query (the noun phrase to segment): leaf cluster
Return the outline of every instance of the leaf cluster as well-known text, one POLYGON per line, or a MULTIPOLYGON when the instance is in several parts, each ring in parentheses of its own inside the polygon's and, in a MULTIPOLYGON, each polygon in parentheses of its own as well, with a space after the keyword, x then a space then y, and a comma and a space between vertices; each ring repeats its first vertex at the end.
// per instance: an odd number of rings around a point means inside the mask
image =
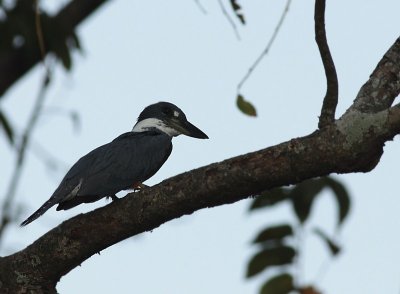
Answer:
MULTIPOLYGON (((278 188, 266 191, 253 200, 250 209, 251 212, 271 207, 286 202, 290 202, 295 216, 298 220, 299 226, 295 226, 288 223, 276 225, 268 226, 259 232, 252 243, 258 246, 258 251, 253 255, 248 264, 247 275, 248 278, 255 276, 266 270, 272 268, 279 274, 274 275, 264 282, 259 293, 277 294, 292 293, 293 291, 297 293, 304 293, 305 289, 314 291, 313 293, 317 293, 314 287, 301 285, 295 279, 292 273, 293 269, 296 265, 296 256, 300 255, 301 251, 301 244, 296 243, 303 231, 303 227, 310 217, 313 204, 324 189, 330 189, 336 200, 338 212, 337 219, 337 228, 341 226, 348 215, 350 208, 350 197, 348 191, 342 183, 331 177, 322 177, 320 178, 308 180, 290 188, 278 188)), ((313 232, 325 243, 332 257, 338 255, 341 249, 337 242, 320 228, 314 228, 313 232)))

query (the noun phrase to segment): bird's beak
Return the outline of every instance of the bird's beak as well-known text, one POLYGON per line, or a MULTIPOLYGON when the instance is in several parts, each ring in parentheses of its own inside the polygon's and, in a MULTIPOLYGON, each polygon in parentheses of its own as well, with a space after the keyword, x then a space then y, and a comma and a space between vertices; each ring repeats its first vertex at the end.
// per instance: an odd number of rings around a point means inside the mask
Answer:
POLYGON ((170 123, 174 129, 175 129, 181 133, 188 136, 201 139, 208 139, 209 137, 203 132, 198 128, 185 119, 186 120, 178 120, 174 119, 170 121, 170 123))

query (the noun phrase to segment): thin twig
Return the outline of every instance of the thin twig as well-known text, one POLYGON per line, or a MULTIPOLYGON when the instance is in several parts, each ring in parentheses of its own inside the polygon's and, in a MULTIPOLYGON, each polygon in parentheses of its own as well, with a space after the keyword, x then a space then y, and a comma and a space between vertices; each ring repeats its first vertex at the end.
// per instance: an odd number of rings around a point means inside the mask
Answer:
POLYGON ((36 32, 42 59, 43 61, 45 58, 46 52, 44 42, 42 27, 41 28, 40 13, 39 0, 35 0, 35 24, 36 32))
POLYGON ((326 35, 325 24, 325 0, 316 0, 315 5, 315 13, 314 17, 315 23, 315 39, 317 43, 323 64, 325 72, 327 83, 327 89, 326 94, 324 98, 318 125, 320 129, 334 122, 335 118, 335 114, 336 108, 338 101, 338 81, 335 67, 330 51, 327 41, 326 35))
POLYGON ((205 8, 201 3, 199 0, 194 0, 194 1, 198 7, 200 11, 204 14, 207 14, 207 10, 205 8))
POLYGON ((220 6, 223 13, 225 17, 228 21, 232 27, 233 30, 238 40, 240 40, 241 39, 238 31, 236 25, 230 16, 225 8, 224 4, 223 4, 222 0, 218 0, 220 6))
POLYGON ((67 172, 69 165, 65 162, 58 158, 50 152, 38 141, 33 138, 31 138, 30 143, 30 151, 40 159, 45 165, 48 169, 54 169, 61 170, 67 172))
POLYGON ((248 79, 251 75, 255 69, 262 60, 268 53, 274 42, 279 32, 288 12, 291 2, 291 0, 287 0, 286 4, 280 18, 270 39, 268 42, 267 46, 265 48, 252 65, 248 70, 248 71, 243 77, 237 86, 237 93, 239 94, 241 89, 243 85, 248 79))
POLYGON ((45 94, 48 87, 49 83, 48 75, 46 74, 36 100, 30 117, 28 121, 25 129, 22 135, 20 145, 18 151, 17 159, 7 191, 5 195, 1 210, 0 229, 0 241, 4 233, 6 227, 12 219, 12 209, 13 201, 15 197, 17 188, 20 181, 23 169, 23 165, 28 145, 34 129, 36 125, 44 105, 45 94))
POLYGON ((45 74, 37 97, 32 111, 24 131, 21 137, 21 141, 18 150, 17 159, 8 188, 5 195, 1 209, 0 226, 0 242, 7 226, 12 220, 13 203, 18 185, 20 181, 23 169, 23 165, 28 145, 33 132, 43 108, 46 91, 50 82, 50 71, 45 62, 45 58, 46 54, 45 49, 42 29, 41 27, 39 5, 38 0, 35 0, 35 23, 37 36, 42 58, 42 63, 45 70, 45 74))
POLYGON ((44 41, 43 32, 41 24, 40 13, 39 0, 35 0, 35 25, 37 37, 41 54, 41 60, 43 65, 45 69, 47 79, 51 78, 50 77, 49 69, 46 65, 45 59, 46 57, 46 50, 44 41))

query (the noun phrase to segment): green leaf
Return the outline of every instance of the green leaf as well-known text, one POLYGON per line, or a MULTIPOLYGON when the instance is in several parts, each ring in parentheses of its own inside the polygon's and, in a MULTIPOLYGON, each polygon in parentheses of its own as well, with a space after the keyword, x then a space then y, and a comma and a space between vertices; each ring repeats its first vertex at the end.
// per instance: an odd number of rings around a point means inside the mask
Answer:
POLYGON ((243 13, 241 11, 241 7, 237 2, 237 0, 230 0, 231 5, 233 10, 235 14, 243 25, 245 24, 245 19, 243 13))
POLYGON ((294 257, 296 254, 295 250, 291 247, 287 246, 281 246, 274 248, 264 249, 253 256, 249 262, 246 276, 249 278, 259 273, 268 267, 288 264, 292 262, 294 257))
POLYGON ((10 123, 4 112, 0 110, 0 124, 4 130, 7 138, 10 144, 13 145, 14 143, 14 132, 13 128, 10 123))
POLYGON ((275 188, 271 190, 268 190, 263 192, 253 200, 249 210, 253 210, 271 206, 288 199, 288 196, 290 191, 289 189, 278 187, 280 188, 275 188))
POLYGON ((271 227, 269 227, 261 231, 258 235, 253 242, 254 243, 259 243, 271 241, 280 241, 285 237, 293 235, 293 230, 291 226, 286 224, 282 225, 279 225, 271 227))
POLYGON ((305 181, 295 186, 295 187, 289 194, 293 202, 293 207, 297 216, 301 223, 304 223, 308 218, 310 214, 313 202, 316 196, 325 188, 330 188, 333 192, 336 198, 338 205, 339 209, 338 224, 340 226, 348 215, 350 207, 350 197, 344 185, 330 177, 321 177, 323 178, 314 179, 305 181))
POLYGON ((350 205, 351 203, 350 196, 345 186, 340 182, 331 177, 327 177, 324 179, 328 182, 327 183, 332 190, 336 198, 336 200, 338 204, 339 211, 338 216, 338 226, 340 226, 346 218, 347 217, 350 210, 350 205))
POLYGON ((324 183, 319 179, 311 179, 313 180, 308 180, 301 183, 295 186, 289 194, 292 200, 293 206, 295 213, 299 220, 303 224, 307 220, 310 214, 313 202, 315 198, 321 191, 324 187, 324 183))
POLYGON ((330 237, 320 229, 319 228, 315 228, 313 231, 316 235, 320 237, 327 245, 333 257, 339 254, 341 250, 341 247, 334 242, 330 237))
POLYGON ((284 273, 271 278, 263 285, 260 291, 260 294, 286 294, 291 292, 294 288, 293 278, 290 274, 284 273))
POLYGON ((256 110, 254 106, 249 102, 245 100, 243 96, 239 94, 237 97, 237 102, 236 100, 237 106, 244 114, 251 116, 257 116, 256 110))

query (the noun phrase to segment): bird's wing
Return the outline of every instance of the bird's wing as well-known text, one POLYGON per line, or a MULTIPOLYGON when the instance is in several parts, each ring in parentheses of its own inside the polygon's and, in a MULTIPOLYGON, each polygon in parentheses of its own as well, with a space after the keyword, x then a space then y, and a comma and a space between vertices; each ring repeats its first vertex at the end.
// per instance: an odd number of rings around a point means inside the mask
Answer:
POLYGON ((49 200, 44 203, 41 207, 20 225, 26 225, 36 219, 54 205, 61 203, 64 205, 61 209, 67 209, 77 205, 83 202, 90 202, 97 200, 105 196, 111 196, 120 191, 129 188, 134 184, 143 182, 152 176, 164 163, 169 156, 172 150, 171 138, 163 133, 151 132, 135 133, 130 132, 121 135, 111 142, 95 149, 78 160, 67 173, 49 200), (73 200, 70 205, 67 201, 77 196, 82 197, 82 201, 73 200), (84 197, 87 196, 87 201, 84 197))
POLYGON ((67 173, 51 197, 35 212, 20 225, 25 226, 36 219, 53 206, 60 203, 65 204, 61 209, 67 209, 77 205, 83 202, 91 202, 105 196, 111 196, 120 191, 128 188, 135 184, 143 182, 152 176, 164 163, 169 156, 172 150, 171 137, 161 133, 153 131, 137 133, 130 132, 121 135, 111 142, 95 149, 78 160, 67 173), (73 202, 70 206, 67 200, 72 199, 77 196, 82 197, 87 196, 89 201, 84 200, 80 201, 70 200, 73 202))
POLYGON ((83 179, 82 184, 76 196, 86 196, 90 195, 107 196, 113 195, 122 190, 130 188, 133 184, 143 182, 156 173, 164 163, 172 151, 171 137, 157 132, 134 133, 130 132, 120 136, 113 141, 94 150, 78 161, 74 169, 71 168, 71 179, 75 184, 79 183, 79 179, 83 179))

